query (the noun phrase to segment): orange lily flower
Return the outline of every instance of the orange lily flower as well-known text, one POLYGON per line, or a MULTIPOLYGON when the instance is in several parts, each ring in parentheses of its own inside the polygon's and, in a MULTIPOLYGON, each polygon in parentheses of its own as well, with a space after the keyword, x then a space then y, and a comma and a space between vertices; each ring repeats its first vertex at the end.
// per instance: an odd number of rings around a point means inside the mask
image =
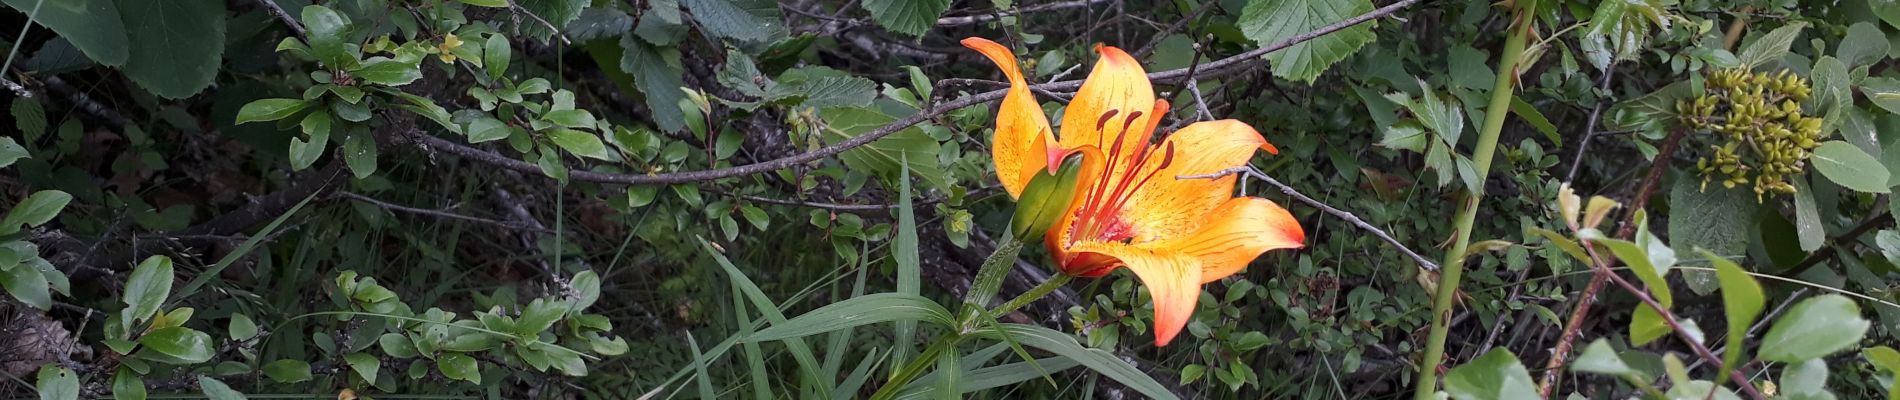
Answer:
POLYGON ((1012 198, 1019 197, 1030 180, 1041 170, 1053 171, 1067 155, 1080 153, 1083 158, 1075 195, 1059 221, 1044 236, 1044 243, 1064 273, 1084 277, 1101 277, 1120 267, 1128 267, 1149 290, 1155 306, 1155 345, 1164 347, 1185 325, 1195 309, 1202 285, 1237 273, 1265 251, 1303 247, 1304 231, 1289 212, 1267 199, 1233 195, 1236 176, 1230 175, 1214 179, 1180 177, 1207 174, 1247 164, 1257 149, 1277 154, 1277 149, 1248 124, 1234 120, 1196 122, 1167 136, 1158 144, 1151 144, 1152 133, 1169 107, 1165 100, 1157 100, 1143 67, 1123 50, 1103 45, 1096 48, 1101 58, 1064 112, 1061 138, 1056 137, 1008 48, 987 39, 971 37, 961 42, 997 63, 1011 85, 998 111, 991 151, 997 175, 1012 198))

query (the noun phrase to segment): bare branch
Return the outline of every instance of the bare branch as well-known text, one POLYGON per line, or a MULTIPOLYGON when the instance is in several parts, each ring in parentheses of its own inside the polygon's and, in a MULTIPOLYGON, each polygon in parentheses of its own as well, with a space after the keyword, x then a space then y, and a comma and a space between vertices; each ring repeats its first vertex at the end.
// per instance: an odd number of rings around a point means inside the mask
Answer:
POLYGON ((939 18, 936 23, 936 27, 952 27, 976 24, 999 19, 1005 17, 1030 13, 1061 10, 1086 7, 1096 4, 1108 3, 1108 0, 1074 0, 1065 2, 1049 3, 1026 7, 1011 11, 1005 11, 988 14, 980 14, 964 16, 953 16, 939 18))
POLYGON ((390 211, 421 215, 488 225, 508 229, 534 231, 548 233, 552 231, 519 223, 507 222, 459 214, 449 211, 411 207, 395 204, 352 192, 335 192, 334 196, 362 202, 390 211))

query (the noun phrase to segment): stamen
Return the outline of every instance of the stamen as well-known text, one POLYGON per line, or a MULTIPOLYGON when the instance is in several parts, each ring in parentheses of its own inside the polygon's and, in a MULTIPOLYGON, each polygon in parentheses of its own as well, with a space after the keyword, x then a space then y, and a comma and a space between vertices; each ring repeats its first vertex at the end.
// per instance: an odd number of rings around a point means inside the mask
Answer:
POLYGON ((1113 117, 1118 114, 1119 110, 1115 109, 1109 109, 1098 118, 1096 130, 1099 131, 1103 130, 1107 122, 1113 117))

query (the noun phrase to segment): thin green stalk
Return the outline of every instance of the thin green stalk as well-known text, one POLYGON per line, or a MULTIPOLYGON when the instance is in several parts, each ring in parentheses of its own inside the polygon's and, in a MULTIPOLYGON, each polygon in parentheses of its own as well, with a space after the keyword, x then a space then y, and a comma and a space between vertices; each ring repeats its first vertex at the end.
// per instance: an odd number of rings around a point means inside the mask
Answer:
POLYGON ((993 310, 989 315, 1004 315, 1021 308, 1045 296, 1061 287, 1073 278, 1070 274, 1062 273, 1057 273, 1049 279, 1044 282, 993 310))
POLYGON ((1415 400, 1426 400, 1435 398, 1438 368, 1442 359, 1449 321, 1449 310, 1461 281, 1463 272, 1462 263, 1468 246, 1478 207, 1483 197, 1482 179, 1487 176, 1504 120, 1508 116, 1518 65, 1533 23, 1533 1, 1517 1, 1512 24, 1501 55, 1494 87, 1485 116, 1485 122, 1473 156, 1473 167, 1481 182, 1475 187, 1471 187, 1456 221, 1456 240, 1445 256, 1433 304, 1432 324, 1419 373, 1415 394, 1415 400))

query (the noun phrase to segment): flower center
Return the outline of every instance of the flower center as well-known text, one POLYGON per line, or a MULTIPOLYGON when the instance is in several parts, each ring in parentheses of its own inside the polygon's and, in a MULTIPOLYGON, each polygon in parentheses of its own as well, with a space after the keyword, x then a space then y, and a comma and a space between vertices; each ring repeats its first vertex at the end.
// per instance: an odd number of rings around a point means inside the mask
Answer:
MULTIPOLYGON (((1133 226, 1124 217, 1122 212, 1135 193, 1171 164, 1176 153, 1172 142, 1153 150, 1145 137, 1128 147, 1127 137, 1135 127, 1136 120, 1144 114, 1140 111, 1134 111, 1126 114, 1113 144, 1100 143, 1100 138, 1107 138, 1106 134, 1098 136, 1097 150, 1107 145, 1106 164, 1096 182, 1081 200, 1083 204, 1077 209, 1075 222, 1071 227, 1070 238, 1071 244, 1078 241, 1115 241, 1124 242, 1136 236, 1133 226)), ((1109 109, 1098 118, 1097 131, 1105 133, 1109 123, 1120 114, 1119 110, 1109 109)), ((1141 125, 1142 131, 1133 133, 1141 135, 1149 135, 1150 125, 1141 125)))

